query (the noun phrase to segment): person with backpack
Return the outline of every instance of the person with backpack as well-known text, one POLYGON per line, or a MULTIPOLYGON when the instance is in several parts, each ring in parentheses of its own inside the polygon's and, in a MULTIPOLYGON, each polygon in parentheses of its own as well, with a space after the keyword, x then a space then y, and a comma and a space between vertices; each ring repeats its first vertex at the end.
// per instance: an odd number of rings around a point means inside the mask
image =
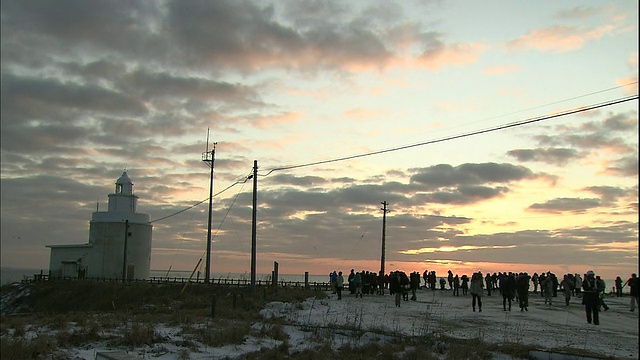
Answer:
POLYGON ((595 325, 599 325, 599 310, 600 304, 599 293, 605 289, 598 288, 598 283, 596 279, 595 274, 591 269, 586 274, 585 278, 582 284, 583 294, 583 302, 585 306, 586 317, 588 323, 592 323, 595 325))
POLYGON ((565 274, 562 281, 561 281, 560 286, 565 298, 565 302, 566 306, 570 306, 570 301, 574 286, 575 286, 572 279, 571 280, 570 274, 565 274))
POLYGON ((633 312, 635 311, 635 306, 638 305, 639 297, 639 280, 636 274, 634 272, 629 279, 623 284, 623 288, 625 286, 629 286, 630 288, 630 293, 631 297, 630 302, 630 311, 633 312))
POLYGON ((606 284, 604 280, 599 276, 596 276, 597 287, 599 290, 598 297, 599 295, 599 311, 601 306, 602 307, 604 311, 610 310, 609 309, 608 305, 604 301, 606 289, 606 284))
POLYGON ((516 282, 516 291, 518 295, 519 306, 522 311, 528 311, 528 299, 529 285, 531 277, 525 271, 524 273, 520 273, 516 282))
POLYGON ((511 311, 511 305, 513 300, 515 296, 516 286, 516 282, 515 275, 512 273, 510 271, 508 275, 504 275, 501 284, 501 291, 503 298, 503 311, 507 311, 507 302, 508 304, 508 311, 511 311))
POLYGON ((483 292, 483 282, 484 280, 482 274, 478 272, 472 275, 471 279, 470 292, 472 296, 472 309, 475 313, 476 309, 476 301, 478 305, 479 312, 482 312, 482 300, 481 300, 483 292))

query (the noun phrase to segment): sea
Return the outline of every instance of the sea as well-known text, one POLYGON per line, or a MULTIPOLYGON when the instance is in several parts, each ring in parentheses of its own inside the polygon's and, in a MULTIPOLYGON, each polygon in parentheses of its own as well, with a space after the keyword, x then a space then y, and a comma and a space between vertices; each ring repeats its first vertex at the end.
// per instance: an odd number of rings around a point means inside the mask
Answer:
MULTIPOLYGON (((48 269, 23 269, 8 267, 2 267, 0 270, 1 285, 17 282, 21 282, 22 280, 33 279, 35 275, 42 274, 48 274, 48 269)), ((188 278, 193 275, 191 270, 150 270, 150 277, 163 278, 188 278)), ((211 280, 220 279, 231 279, 238 280, 251 278, 251 274, 249 272, 245 273, 211 273, 211 280)), ((305 282, 305 274, 278 274, 279 281, 294 282, 305 282)), ((329 275, 315 275, 309 274, 308 282, 312 283, 317 282, 329 282, 329 275)), ((256 280, 266 281, 271 279, 271 274, 256 274, 256 280)), ((204 274, 196 272, 191 279, 195 280, 204 278, 204 274)))
MULTIPOLYGON (((8 267, 2 267, 0 270, 1 285, 4 285, 28 279, 33 279, 35 275, 42 274, 48 274, 48 269, 23 269, 8 267)), ((192 274, 192 270, 174 270, 150 270, 150 277, 161 278, 189 278, 192 274)), ((217 279, 230 279, 237 280, 250 279, 252 274, 248 273, 212 273, 211 277, 212 283, 217 279)), ((305 274, 278 274, 278 280, 288 282, 305 282, 305 274)), ((328 274, 324 275, 309 274, 309 283, 324 283, 330 281, 328 274)), ((615 292, 614 288, 615 284, 613 279, 605 279, 607 287, 607 292, 615 292)), ((267 281, 271 280, 271 274, 256 274, 256 280, 267 281)), ((202 280, 205 275, 197 272, 193 274, 192 280, 202 280)), ((629 288, 625 286, 623 293, 628 294, 629 288)), ((533 290, 532 284, 529 289, 533 290)), ((622 281, 626 281, 625 276, 622 281)))

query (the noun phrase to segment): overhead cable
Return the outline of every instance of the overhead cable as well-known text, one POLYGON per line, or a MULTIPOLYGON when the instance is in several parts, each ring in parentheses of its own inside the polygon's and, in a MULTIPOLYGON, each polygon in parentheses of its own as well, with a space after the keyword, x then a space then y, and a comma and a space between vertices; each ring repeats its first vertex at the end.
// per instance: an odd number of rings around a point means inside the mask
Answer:
POLYGON ((522 120, 486 129, 479 130, 432 140, 382 150, 325 160, 294 165, 274 168, 270 170, 265 174, 260 176, 267 177, 273 172, 313 166, 349 160, 392 152, 443 142, 476 135, 488 133, 551 119, 588 111, 600 108, 614 105, 638 99, 638 94, 613 100, 602 103, 586 106, 549 115, 522 120))
MULTIPOLYGON (((191 209, 209 200, 209 198, 206 198, 188 207, 158 219, 149 222, 152 222, 150 223, 161 221, 174 216, 191 209)), ((236 185, 245 183, 251 178, 251 174, 247 176, 242 180, 237 181, 226 188, 214 194, 214 197, 219 195, 225 192, 236 185)))

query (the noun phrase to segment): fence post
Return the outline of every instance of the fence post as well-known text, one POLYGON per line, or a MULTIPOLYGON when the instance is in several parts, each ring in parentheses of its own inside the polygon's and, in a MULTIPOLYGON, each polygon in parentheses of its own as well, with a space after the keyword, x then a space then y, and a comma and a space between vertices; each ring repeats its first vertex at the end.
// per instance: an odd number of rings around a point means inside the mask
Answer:
POLYGON ((279 274, 278 275, 279 266, 278 262, 275 262, 274 260, 274 266, 272 274, 272 284, 274 288, 277 288, 277 286, 279 274))
POLYGON ((217 302, 216 295, 214 294, 212 294, 211 301, 211 317, 214 318, 215 318, 216 308, 216 300, 217 302))
POLYGON ((306 271, 304 277, 305 280, 304 281, 305 287, 304 285, 305 290, 308 290, 309 288, 309 273, 310 272, 306 271))

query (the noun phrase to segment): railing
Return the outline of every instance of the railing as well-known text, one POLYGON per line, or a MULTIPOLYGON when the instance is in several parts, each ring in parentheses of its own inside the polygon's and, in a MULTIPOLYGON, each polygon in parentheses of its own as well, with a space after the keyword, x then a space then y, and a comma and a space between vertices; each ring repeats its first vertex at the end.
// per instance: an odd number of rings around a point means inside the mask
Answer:
MULTIPOLYGON (((140 283, 163 284, 180 284, 193 283, 204 284, 204 279, 192 279, 181 277, 151 277, 147 279, 127 279, 125 283, 140 283)), ((30 283, 54 280, 59 281, 88 281, 111 282, 122 282, 122 278, 91 278, 65 277, 59 278, 51 277, 47 274, 36 274, 31 278, 21 281, 30 283)), ((318 290, 330 290, 332 285, 328 282, 317 282, 291 281, 278 281, 276 286, 284 288, 308 288, 318 290)), ((209 284, 213 286, 238 287, 248 287, 252 285, 250 279, 242 278, 238 279, 228 278, 212 278, 209 284)), ((261 280, 256 280, 256 287, 269 287, 273 286, 273 281, 269 279, 263 279, 261 280)))

